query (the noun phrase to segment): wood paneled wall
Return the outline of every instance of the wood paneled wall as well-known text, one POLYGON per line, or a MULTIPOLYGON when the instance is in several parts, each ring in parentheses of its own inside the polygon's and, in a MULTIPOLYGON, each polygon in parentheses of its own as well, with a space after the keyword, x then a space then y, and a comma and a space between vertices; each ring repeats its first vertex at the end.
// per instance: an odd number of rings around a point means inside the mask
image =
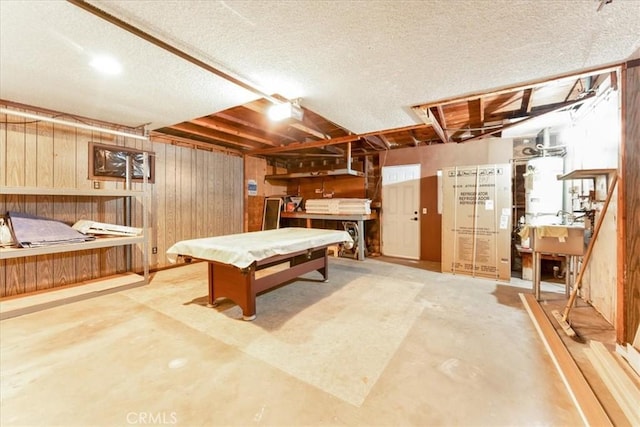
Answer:
POLYGON ((152 147, 156 157, 155 163, 156 171, 149 221, 152 229, 150 235, 150 245, 157 248, 157 254, 150 254, 150 269, 161 268, 169 265, 165 253, 168 248, 176 242, 182 240, 243 232, 243 161, 241 157, 179 145, 155 142, 152 147))
POLYGON ((622 73, 623 89, 623 134, 621 176, 621 184, 618 188, 620 209, 618 211, 621 223, 618 234, 620 244, 618 249, 620 260, 618 274, 618 314, 616 323, 617 339, 619 343, 633 342, 634 336, 640 323, 640 190, 640 126, 640 57, 628 62, 622 73))
MULTIPOLYGON (((149 251, 150 269, 168 266, 165 250, 175 242, 183 239, 242 232, 243 195, 242 178, 242 158, 212 151, 199 150, 189 147, 113 136, 108 134, 29 120, 15 116, 1 115, 0 120, 0 186, 90 189, 94 184, 88 177, 88 141, 151 151, 156 155, 155 184, 149 184, 151 195, 148 207, 150 248, 157 247, 157 255, 149 251)), ((125 247, 108 248, 13 259, 0 261, 0 297, 15 295, 77 283, 126 271, 125 247)), ((0 195, 0 213, 19 211, 62 221, 72 224, 79 219, 89 219, 110 223, 123 223, 124 198, 118 197, 0 195)), ((142 201, 134 198, 132 202, 132 226, 142 227, 142 201)), ((142 271, 142 248, 138 246, 133 249, 132 267, 134 271, 142 271)), ((124 182, 100 181, 101 188, 124 189, 124 182)), ((133 183, 133 190, 142 190, 142 184, 133 183)))
POLYGON ((281 173, 286 173, 286 169, 269 166, 264 158, 245 156, 244 161, 244 187, 245 207, 244 222, 246 231, 258 231, 262 229, 262 225, 264 202, 265 197, 287 194, 286 182, 265 180, 266 175, 281 173), (254 180, 257 184, 257 195, 253 196, 248 196, 248 186, 249 180, 254 180))

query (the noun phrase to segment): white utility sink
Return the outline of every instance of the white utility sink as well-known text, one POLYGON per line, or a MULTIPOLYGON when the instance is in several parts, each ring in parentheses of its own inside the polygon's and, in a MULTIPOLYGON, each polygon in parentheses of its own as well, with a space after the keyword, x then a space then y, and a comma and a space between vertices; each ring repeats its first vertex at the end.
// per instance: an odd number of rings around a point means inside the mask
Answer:
POLYGON ((535 252, 556 254, 581 256, 585 253, 584 234, 584 227, 575 225, 544 225, 540 226, 534 226, 530 227, 531 234, 532 250, 535 252))

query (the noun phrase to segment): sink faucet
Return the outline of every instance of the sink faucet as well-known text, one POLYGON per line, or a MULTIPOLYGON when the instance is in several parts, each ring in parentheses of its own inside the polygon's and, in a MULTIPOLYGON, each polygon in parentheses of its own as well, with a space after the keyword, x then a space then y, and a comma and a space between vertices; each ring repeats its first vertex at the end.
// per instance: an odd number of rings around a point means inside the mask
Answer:
POLYGON ((572 212, 565 211, 563 210, 559 210, 555 216, 562 217, 562 223, 565 223, 566 220, 569 224, 570 225, 574 223, 575 217, 572 212))

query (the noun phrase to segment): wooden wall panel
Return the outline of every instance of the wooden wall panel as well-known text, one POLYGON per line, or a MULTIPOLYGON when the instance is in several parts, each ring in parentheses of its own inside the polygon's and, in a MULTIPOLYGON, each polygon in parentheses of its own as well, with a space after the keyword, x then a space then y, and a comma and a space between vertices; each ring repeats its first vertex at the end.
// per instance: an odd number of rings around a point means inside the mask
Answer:
MULTIPOLYGON (((36 262, 34 267, 37 271, 37 279, 36 286, 37 290, 42 290, 54 287, 54 265, 56 255, 49 254, 36 257, 36 262)), ((54 218, 53 203, 53 196, 38 196, 35 214, 43 217, 54 218)), ((30 259, 24 259, 25 265, 32 264, 30 259)))
POLYGON ((214 158, 214 200, 217 201, 213 204, 214 218, 213 220, 215 229, 224 232, 224 226, 223 217, 224 213, 222 204, 218 201, 224 200, 224 190, 223 186, 224 184, 223 179, 224 175, 223 164, 223 157, 219 155, 215 155, 214 158))
POLYGON ((287 181, 277 180, 269 181, 265 180, 265 175, 288 172, 283 168, 277 168, 267 165, 267 159, 249 156, 245 156, 244 161, 244 188, 243 192, 245 205, 244 220, 244 231, 258 231, 262 229, 262 221, 265 197, 276 195, 287 195, 287 181), (248 196, 248 180, 255 180, 257 184, 257 194, 254 196, 248 196))
POLYGON ((233 210, 233 220, 231 223, 231 233, 240 233, 244 231, 243 223, 242 220, 245 208, 244 199, 244 181, 241 175, 241 179, 237 179, 238 172, 242 174, 244 161, 243 158, 234 156, 228 156, 231 160, 231 173, 230 177, 233 187, 234 201, 231 205, 233 210))
MULTIPOLYGON (((232 166, 229 158, 225 157, 223 160, 223 175, 222 179, 223 185, 223 199, 227 199, 230 200, 234 198, 233 189, 232 183, 230 182, 230 178, 232 171, 232 166)), ((223 204, 223 228, 224 234, 231 234, 231 224, 233 212, 231 204, 223 204)))
POLYGON ((46 188, 54 186, 53 177, 53 161, 54 155, 53 128, 52 123, 40 122, 37 125, 37 167, 36 174, 37 180, 36 184, 37 186, 46 188))
POLYGON ((161 256, 166 252, 167 246, 165 245, 166 237, 166 217, 165 213, 166 199, 166 192, 158 189, 166 189, 166 175, 167 171, 166 150, 170 146, 166 144, 157 144, 153 147, 156 159, 155 166, 155 184, 151 185, 152 189, 152 195, 149 210, 149 215, 148 219, 151 231, 149 238, 150 248, 157 248, 157 254, 149 254, 150 262, 150 269, 159 268, 161 256), (163 162, 158 160, 163 158, 163 162))
POLYGON ((623 112, 624 136, 623 140, 622 171, 621 181, 623 196, 622 218, 624 222, 622 238, 623 242, 623 273, 618 288, 621 292, 618 308, 621 312, 616 323, 618 330, 617 338, 619 342, 632 342, 640 321, 640 190, 640 125, 640 62, 640 58, 630 62, 623 75, 624 82, 623 112))
MULTIPOLYGON (((172 243, 180 240, 176 234, 177 188, 176 155, 177 147, 170 145, 165 145, 165 158, 157 158, 156 162, 164 163, 165 175, 165 183, 164 196, 165 202, 164 206, 158 205, 158 214, 161 215, 164 210, 164 235, 158 235, 159 243, 163 237, 166 244, 166 250, 172 243)), ((158 193, 162 192, 162 188, 157 188, 158 193)), ((161 259, 159 259, 159 265, 163 264, 161 259)))
MULTIPOLYGON (((158 254, 148 254, 152 268, 162 268, 170 265, 166 257, 166 249, 178 240, 239 232, 243 231, 243 159, 216 151, 196 150, 192 147, 169 143, 145 142, 93 131, 84 131, 41 122, 26 123, 25 119, 1 116, 0 129, 0 185, 78 188, 92 188, 93 184, 88 178, 88 141, 155 151, 156 183, 148 185, 151 193, 149 207, 150 247, 156 247, 158 254)), ((89 279, 111 275, 125 270, 125 247, 119 247, 0 261, 0 297, 47 289, 89 279)), ((120 197, 92 197, 0 195, 0 212, 15 210, 72 223, 81 218, 88 218, 103 222, 120 223, 124 220, 124 200, 120 197)), ((131 202, 133 226, 142 226, 142 203, 136 199, 131 202)), ((142 246, 132 249, 134 271, 142 272, 142 246)), ((99 181, 102 189, 124 189, 123 182, 99 181)), ((133 183, 133 189, 142 189, 142 183, 133 183)))
MULTIPOLYGON (((84 129, 75 129, 75 136, 76 141, 75 148, 75 187, 81 189, 92 189, 92 183, 88 178, 88 164, 89 156, 88 143, 92 137, 92 132, 84 129)), ((76 276, 75 281, 85 281, 97 278, 99 274, 99 251, 95 250, 89 250, 76 253, 76 276)), ((75 213, 67 219, 71 224, 80 219, 89 219, 96 218, 96 205, 97 199, 90 197, 76 197, 74 202, 75 204, 75 213)))
MULTIPOLYGON (((0 171, 0 186, 4 186, 7 185, 6 180, 6 168, 4 167, 7 163, 6 159, 7 143, 7 134, 8 130, 7 119, 7 114, 0 114, 0 118, 2 125, 0 128, 0 165, 4 166, 0 171)), ((4 212, 4 199, 0 195, 0 212, 4 212)))
POLYGON ((25 139, 26 127, 25 129, 24 119, 12 116, 8 116, 7 135, 7 142, 6 163, 5 170, 7 186, 21 186, 25 185, 26 160, 25 155, 26 146, 25 139))
MULTIPOLYGON (((592 304, 610 324, 615 324, 617 266, 612 261, 612 254, 616 253, 617 241, 616 237, 617 209, 617 192, 616 189, 602 223, 598 238, 594 245, 592 255, 584 273, 581 294, 584 299, 592 304)), ((600 215, 599 211, 596 218, 600 215)))
MULTIPOLYGON (((427 214, 420 214, 421 218, 420 224, 421 232, 421 236, 439 236, 442 232, 442 225, 441 216, 438 212, 437 199, 437 195, 438 189, 436 176, 430 176, 421 178, 420 193, 421 206, 427 209, 427 214)), ((442 258, 441 244, 435 244, 427 238, 421 238, 421 254, 419 258, 430 261, 440 262, 442 258)))
POLYGON ((36 186, 37 184, 37 140, 38 136, 37 127, 37 122, 31 121, 27 121, 25 125, 25 166, 24 170, 25 174, 24 181, 24 185, 29 186, 36 186))
POLYGON ((205 234, 206 213, 207 201, 208 199, 206 189, 206 182, 205 163, 206 155, 204 151, 195 149, 196 159, 196 180, 195 184, 196 186, 195 192, 196 196, 195 201, 195 220, 197 221, 196 226, 195 235, 201 236, 205 234))
POLYGON ((217 157, 217 153, 211 153, 205 157, 205 161, 206 173, 205 177, 206 183, 206 189, 208 196, 207 208, 205 212, 205 222, 206 224, 205 235, 210 236, 214 236, 216 231, 215 222, 215 204, 221 201, 215 197, 215 161, 217 157))

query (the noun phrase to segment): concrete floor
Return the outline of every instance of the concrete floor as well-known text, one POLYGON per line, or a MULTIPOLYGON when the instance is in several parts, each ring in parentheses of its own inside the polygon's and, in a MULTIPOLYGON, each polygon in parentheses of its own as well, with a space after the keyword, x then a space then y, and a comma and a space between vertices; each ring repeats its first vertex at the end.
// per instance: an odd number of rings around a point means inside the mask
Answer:
POLYGON ((258 318, 253 322, 241 322, 237 308, 230 301, 217 309, 205 308, 206 266, 202 263, 156 272, 149 285, 51 308, 0 322, 1 358, 0 422, 3 426, 60 425, 300 426, 304 425, 465 426, 583 425, 517 294, 528 291, 527 283, 515 279, 510 284, 450 275, 376 259, 360 261, 331 258, 329 283, 316 282, 315 273, 258 297, 258 318))

